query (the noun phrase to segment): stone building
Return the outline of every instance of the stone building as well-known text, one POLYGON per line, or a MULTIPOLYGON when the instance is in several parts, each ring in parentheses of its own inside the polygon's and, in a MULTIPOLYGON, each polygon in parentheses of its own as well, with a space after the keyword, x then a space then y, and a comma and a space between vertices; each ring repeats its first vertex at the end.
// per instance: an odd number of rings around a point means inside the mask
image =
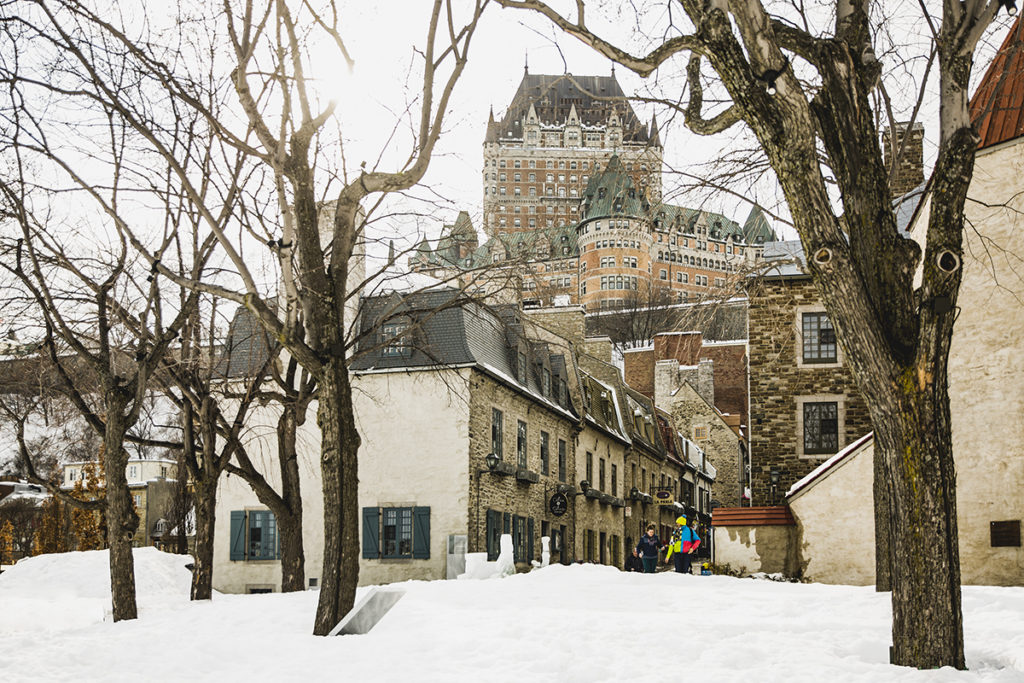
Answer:
POLYGON ((586 562, 595 562, 621 567, 628 548, 624 547, 625 469, 626 454, 630 446, 630 439, 626 436, 618 405, 616 387, 603 383, 585 372, 581 372, 583 401, 591 407, 585 411, 585 419, 576 450, 576 470, 581 479, 581 495, 574 496, 577 532, 576 557, 586 562))
POLYGON ((765 260, 778 259, 779 265, 748 283, 749 310, 748 337, 750 422, 749 426, 750 496, 752 506, 780 505, 787 489, 832 455, 871 430, 867 408, 845 363, 832 326, 809 275, 800 267, 800 243, 772 243, 765 246, 765 260))
POLYGON ((774 238, 765 216, 755 207, 742 226, 720 214, 670 205, 662 201, 662 144, 656 121, 642 125, 614 77, 526 75, 500 121, 491 112, 484 144, 483 195, 483 230, 488 239, 480 245, 466 211, 443 229, 436 245, 422 239, 408 263, 414 270, 446 277, 477 274, 486 269, 503 277, 514 271, 522 300, 546 306, 563 296, 592 310, 643 305, 666 296, 676 301, 700 298, 725 290, 736 275, 758 259, 763 243, 774 238))

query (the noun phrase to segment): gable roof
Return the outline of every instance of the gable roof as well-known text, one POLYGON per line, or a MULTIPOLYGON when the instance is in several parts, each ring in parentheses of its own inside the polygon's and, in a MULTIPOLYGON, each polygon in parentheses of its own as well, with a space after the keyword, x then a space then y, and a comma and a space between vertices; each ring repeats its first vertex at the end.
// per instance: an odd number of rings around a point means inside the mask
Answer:
POLYGON ((852 459, 854 455, 873 443, 873 432, 870 432, 849 444, 790 487, 785 496, 787 501, 805 492, 813 485, 852 459))
POLYGON ((1005 39, 970 101, 970 115, 981 138, 978 149, 989 147, 1024 135, 1024 49, 1024 28, 1019 17, 1005 39))

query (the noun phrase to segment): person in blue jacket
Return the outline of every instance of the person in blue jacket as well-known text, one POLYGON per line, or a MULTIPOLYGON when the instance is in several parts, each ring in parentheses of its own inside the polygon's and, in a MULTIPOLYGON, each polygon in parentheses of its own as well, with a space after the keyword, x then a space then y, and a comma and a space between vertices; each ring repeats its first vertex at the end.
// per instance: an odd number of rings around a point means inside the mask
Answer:
POLYGON ((700 545, 702 539, 689 527, 685 516, 679 516, 676 521, 678 527, 673 534, 666 560, 674 558, 675 572, 691 574, 691 556, 700 545))
POLYGON ((653 524, 649 524, 645 535, 641 536, 640 540, 636 548, 637 555, 640 555, 644 568, 644 573, 655 573, 659 556, 659 552, 663 546, 659 538, 655 532, 657 527, 653 524))

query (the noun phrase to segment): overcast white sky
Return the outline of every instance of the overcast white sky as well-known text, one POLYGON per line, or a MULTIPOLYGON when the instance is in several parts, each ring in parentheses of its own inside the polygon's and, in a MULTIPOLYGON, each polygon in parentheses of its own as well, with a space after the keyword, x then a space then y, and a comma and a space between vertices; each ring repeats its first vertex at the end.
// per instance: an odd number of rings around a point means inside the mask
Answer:
MULTIPOLYGON (((425 181, 432 191, 450 203, 426 219, 406 220, 401 232, 407 232, 411 225, 435 238, 443 221, 451 221, 459 208, 470 211, 476 225, 480 226, 482 147, 489 107, 500 117, 519 84, 527 55, 531 73, 609 74, 611 63, 574 39, 559 34, 537 16, 491 5, 471 47, 469 63, 457 88, 446 121, 446 131, 425 181)), ((350 76, 334 58, 320 61, 320 78, 336 87, 341 110, 343 132, 350 140, 345 151, 350 169, 365 160, 372 167, 391 130, 397 113, 410 99, 408 88, 416 89, 418 79, 407 76, 412 59, 412 45, 424 45, 428 3, 421 0, 400 0, 347 5, 346 37, 357 66, 350 76)), ((896 57, 885 55, 887 39, 926 44, 928 35, 916 3, 903 4, 905 16, 895 24, 898 39, 879 34, 875 46, 894 80, 905 79, 889 85, 897 110, 910 111, 913 88, 900 88, 909 76, 922 71, 923 57, 907 66, 898 64, 896 57)), ((705 139, 688 132, 679 121, 666 122, 664 110, 659 112, 667 165, 684 170, 722 153, 741 130, 705 139)), ((636 34, 637 18, 626 10, 589 11, 588 23, 606 35, 620 36, 620 44, 644 40, 636 34)), ((737 197, 718 195, 681 198, 679 203, 699 203, 742 222, 751 206, 737 197)), ((926 126, 926 172, 937 148, 934 100, 927 98, 920 117, 926 126)), ((651 85, 620 66, 615 72, 626 93, 638 93, 651 85)), ((992 51, 1005 35, 1005 27, 993 31, 975 69, 975 78, 981 75, 992 51)), ((672 93, 683 62, 657 75, 661 91, 672 93)), ((778 200, 770 182, 759 186, 757 200, 769 205, 778 200)), ((390 146, 398 159, 409 153, 408 138, 400 136, 390 146)), ((642 121, 649 121, 654 110, 652 105, 633 104, 642 121)), ((656 26, 663 18, 663 5, 640 21, 656 26)), ((675 181, 666 177, 667 192, 675 181)), ((897 3, 883 3, 887 12, 897 3)), ((1000 22, 1006 25, 1008 18, 1001 12, 1000 22)))

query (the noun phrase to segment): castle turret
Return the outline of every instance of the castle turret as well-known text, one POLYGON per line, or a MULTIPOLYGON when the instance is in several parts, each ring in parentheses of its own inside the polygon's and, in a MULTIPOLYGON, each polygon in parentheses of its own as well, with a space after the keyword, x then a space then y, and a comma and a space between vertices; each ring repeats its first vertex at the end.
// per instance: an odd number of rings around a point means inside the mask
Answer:
POLYGON ((589 309, 618 307, 637 300, 637 296, 647 287, 650 280, 652 235, 647 202, 617 155, 613 155, 604 169, 591 178, 585 190, 581 205, 582 219, 577 227, 577 240, 579 251, 579 301, 589 309))

